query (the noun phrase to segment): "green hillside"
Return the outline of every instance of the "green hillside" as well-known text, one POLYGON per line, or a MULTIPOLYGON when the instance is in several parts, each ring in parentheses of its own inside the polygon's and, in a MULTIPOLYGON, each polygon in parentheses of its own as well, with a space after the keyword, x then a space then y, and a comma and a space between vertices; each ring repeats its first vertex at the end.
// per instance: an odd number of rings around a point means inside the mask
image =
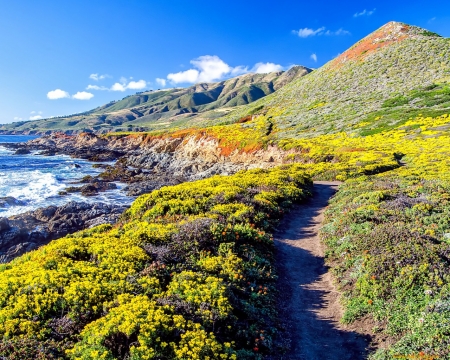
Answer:
POLYGON ((232 123, 249 114, 257 113, 271 119, 276 125, 278 138, 301 138, 342 131, 352 131, 359 134, 380 131, 389 127, 397 126, 411 117, 421 114, 432 114, 435 109, 446 111, 450 106, 450 40, 416 27, 400 23, 391 22, 360 41, 348 50, 308 76, 294 81, 278 91, 247 106, 235 110, 219 121, 232 123))
POLYGON ((148 91, 129 96, 119 101, 109 103, 84 113, 69 116, 1 125, 0 130, 9 131, 45 132, 50 131, 64 131, 68 133, 86 131, 106 132, 118 130, 151 130, 164 128, 172 126, 189 125, 191 121, 197 118, 207 119, 219 117, 228 112, 233 107, 248 104, 276 91, 295 79, 310 73, 310 69, 300 66, 295 66, 285 72, 276 72, 265 74, 248 74, 216 83, 201 83, 188 88, 177 88, 164 90, 148 91))

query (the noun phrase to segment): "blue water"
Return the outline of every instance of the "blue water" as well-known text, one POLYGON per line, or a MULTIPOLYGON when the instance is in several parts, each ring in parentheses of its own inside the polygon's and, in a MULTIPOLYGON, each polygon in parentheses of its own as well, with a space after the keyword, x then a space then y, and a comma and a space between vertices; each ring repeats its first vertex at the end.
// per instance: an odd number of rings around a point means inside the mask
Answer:
MULTIPOLYGON (((120 190, 125 184, 116 183, 118 190, 113 190, 102 193, 94 197, 85 197, 78 193, 61 196, 57 194, 68 186, 80 186, 69 183, 80 179, 87 175, 95 175, 101 172, 101 169, 94 169, 91 162, 78 159, 74 159, 64 155, 48 156, 42 156, 35 153, 24 155, 14 155, 14 151, 10 151, 0 146, 0 197, 11 196, 20 201, 20 205, 14 206, 0 207, 0 217, 9 216, 51 205, 62 205, 70 201, 99 202, 121 204, 129 204, 134 199, 127 196, 120 190), (74 167, 77 163, 81 168, 74 167)), ((10 135, 6 136, 0 134, 0 143, 24 142, 37 137, 34 136, 10 135)))

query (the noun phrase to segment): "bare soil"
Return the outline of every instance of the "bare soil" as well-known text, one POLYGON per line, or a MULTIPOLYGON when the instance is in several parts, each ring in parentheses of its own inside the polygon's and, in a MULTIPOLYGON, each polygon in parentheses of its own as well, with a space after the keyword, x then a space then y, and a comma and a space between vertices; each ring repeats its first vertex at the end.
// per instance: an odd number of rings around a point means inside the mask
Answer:
POLYGON ((290 338, 290 351, 278 358, 283 360, 292 359, 321 359, 357 360, 367 358, 367 351, 370 340, 362 328, 360 332, 355 326, 347 327, 339 322, 342 316, 343 310, 339 300, 339 294, 333 284, 332 277, 324 261, 324 248, 319 238, 319 232, 323 219, 323 213, 330 199, 337 190, 339 182, 314 182, 314 196, 305 203, 297 206, 285 217, 275 234, 275 242, 278 250, 277 259, 279 275, 280 311, 285 328, 286 337, 290 338))

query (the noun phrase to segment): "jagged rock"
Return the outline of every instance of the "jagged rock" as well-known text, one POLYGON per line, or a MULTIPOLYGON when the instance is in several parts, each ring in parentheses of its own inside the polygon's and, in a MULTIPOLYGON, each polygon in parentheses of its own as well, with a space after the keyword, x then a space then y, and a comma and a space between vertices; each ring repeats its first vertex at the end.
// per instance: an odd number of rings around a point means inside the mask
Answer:
POLYGON ((13 216, 8 219, 4 218, 0 218, 0 263, 7 262, 24 253, 45 244, 54 239, 56 239, 79 230, 102 224, 108 223, 112 224, 116 222, 126 207, 117 205, 111 205, 100 203, 95 204, 85 203, 70 202, 62 206, 52 206, 36 210, 13 216))

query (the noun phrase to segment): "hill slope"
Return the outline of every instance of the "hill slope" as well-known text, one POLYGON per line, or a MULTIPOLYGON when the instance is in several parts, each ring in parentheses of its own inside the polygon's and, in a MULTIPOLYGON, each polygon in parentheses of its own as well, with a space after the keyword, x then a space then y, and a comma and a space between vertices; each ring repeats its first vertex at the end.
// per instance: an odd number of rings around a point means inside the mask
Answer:
MULTIPOLYGON (((293 137, 298 138, 342 131, 354 131, 358 133, 381 131, 385 128, 399 125, 410 118, 437 108, 446 109, 450 108, 450 40, 420 28, 392 21, 360 41, 348 50, 307 77, 293 81, 275 94, 270 95, 247 106, 235 110, 218 121, 232 123, 249 114, 261 114, 273 122, 279 138, 293 137)), ((205 125, 215 123, 208 121, 205 125)))
POLYGON ((124 130, 141 129, 139 130, 157 129, 171 125, 190 124, 192 118, 198 117, 213 118, 220 116, 229 111, 233 107, 248 104, 276 91, 292 81, 311 72, 311 69, 300 66, 295 66, 285 72, 281 71, 264 74, 248 74, 216 83, 202 83, 186 88, 178 88, 154 91, 148 91, 129 96, 119 101, 109 103, 84 113, 63 117, 15 123, 1 126, 0 130, 13 131, 31 131, 36 132, 59 131, 71 132, 90 131, 106 132, 118 129, 124 130))

